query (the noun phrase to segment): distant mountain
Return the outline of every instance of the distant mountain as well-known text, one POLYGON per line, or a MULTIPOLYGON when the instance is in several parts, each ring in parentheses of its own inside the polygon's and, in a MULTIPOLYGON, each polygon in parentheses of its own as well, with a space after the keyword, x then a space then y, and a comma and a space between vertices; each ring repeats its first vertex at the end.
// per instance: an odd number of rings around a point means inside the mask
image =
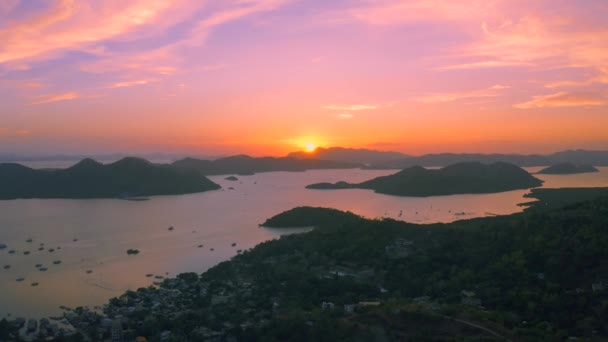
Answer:
POLYGON ((197 172, 187 172, 175 170, 166 165, 153 164, 143 159, 128 157, 111 164, 103 165, 91 159, 85 159, 70 168, 53 170, 36 170, 17 164, 0 164, 0 199, 33 198, 105 198, 179 194, 199 192, 221 188, 197 172))
POLYGON ((504 162, 524 167, 533 166, 545 166, 554 163, 551 159, 546 156, 540 155, 495 154, 470 154, 466 153, 460 154, 446 153, 440 154, 431 154, 395 160, 372 164, 367 168, 372 169, 401 169, 412 166, 437 167, 466 162, 478 162, 485 163, 504 162))
POLYGON ((594 167, 590 165, 577 165, 572 163, 566 162, 567 163, 562 163, 548 167, 543 169, 538 172, 540 174, 571 174, 588 173, 599 172, 599 170, 594 167))
POLYGON ((252 157, 244 155, 240 155, 230 157, 222 158, 211 161, 191 158, 186 158, 172 163, 170 167, 180 170, 196 171, 203 175, 211 175, 234 174, 247 175, 262 172, 287 171, 302 171, 314 169, 346 169, 362 167, 362 164, 323 160, 313 159, 301 159, 290 157, 252 157))
POLYGON ((301 151, 289 153, 288 157, 303 159, 312 159, 329 160, 353 163, 371 164, 376 163, 387 162, 410 157, 399 152, 393 152, 379 151, 367 149, 354 149, 338 147, 332 147, 330 148, 318 148, 313 152, 307 152, 301 151))
POLYGON ((593 151, 578 150, 559 152, 548 155, 541 155, 535 154, 531 155, 511 154, 470 154, 466 153, 458 154, 451 153, 433 154, 404 158, 374 163, 368 166, 369 169, 401 169, 413 166, 434 167, 450 165, 456 163, 477 161, 483 163, 504 162, 523 167, 540 166, 552 165, 564 162, 569 162, 577 164, 585 164, 597 166, 608 166, 608 151, 593 151))
MULTIPOLYGON (((608 166, 608 151, 577 150, 569 150, 551 154, 548 157, 556 162, 568 162, 576 164, 584 164, 596 166, 608 166)), ((551 163, 546 165, 552 165, 551 163)))
POLYGON ((401 169, 413 166, 433 167, 444 166, 464 162, 480 162, 484 163, 505 162, 524 167, 552 165, 563 162, 571 162, 577 164, 586 164, 600 166, 608 166, 608 151, 569 150, 546 155, 534 154, 530 155, 514 154, 490 154, 468 153, 451 153, 429 154, 418 156, 411 156, 397 152, 389 152, 364 149, 353 149, 337 147, 319 148, 312 153, 300 151, 291 153, 287 156, 302 159, 315 159, 330 160, 366 164, 366 168, 373 169, 401 169))
POLYGON ((344 189, 351 188, 370 189, 376 192, 393 195, 421 197, 443 195, 475 193, 491 193, 537 187, 542 185, 542 181, 534 177, 524 170, 514 165, 502 162, 498 162, 487 165, 477 162, 468 162, 455 164, 438 170, 429 170, 419 166, 410 167, 392 175, 380 177, 360 183, 353 184, 345 182, 331 183, 320 183, 306 186, 310 189, 344 189))

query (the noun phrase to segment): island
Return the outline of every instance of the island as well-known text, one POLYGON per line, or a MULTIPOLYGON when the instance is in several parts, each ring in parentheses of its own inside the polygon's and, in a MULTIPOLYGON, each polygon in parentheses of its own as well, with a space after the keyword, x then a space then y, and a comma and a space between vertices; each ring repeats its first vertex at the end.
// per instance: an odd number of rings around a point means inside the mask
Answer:
POLYGON ((264 223, 260 224, 261 227, 278 228, 315 227, 321 225, 351 223, 362 219, 360 217, 350 212, 345 212, 330 208, 312 207, 305 206, 301 207, 297 207, 269 218, 264 223))
POLYGON ((64 169, 34 169, 18 164, 8 163, 0 164, 0 199, 37 198, 118 198, 125 199, 156 195, 169 195, 193 193, 219 189, 218 185, 199 173, 185 170, 177 170, 167 165, 154 164, 144 159, 128 157, 110 164, 103 164, 91 159, 85 159, 71 167, 64 169))
POLYGON ((342 181, 335 183, 319 183, 309 185, 305 188, 322 190, 335 189, 371 189, 378 193, 402 196, 422 197, 459 194, 493 193, 521 189, 527 189, 541 186, 543 182, 517 166, 502 162, 496 162, 488 165, 477 162, 466 162, 454 164, 440 169, 428 169, 418 166, 407 168, 395 174, 376 178, 360 183, 350 183, 342 181))
POLYGON ((578 165, 573 163, 565 162, 567 163, 562 163, 551 166, 543 169, 537 172, 539 174, 560 174, 562 175, 571 174, 590 173, 599 172, 599 170, 591 165, 578 165))

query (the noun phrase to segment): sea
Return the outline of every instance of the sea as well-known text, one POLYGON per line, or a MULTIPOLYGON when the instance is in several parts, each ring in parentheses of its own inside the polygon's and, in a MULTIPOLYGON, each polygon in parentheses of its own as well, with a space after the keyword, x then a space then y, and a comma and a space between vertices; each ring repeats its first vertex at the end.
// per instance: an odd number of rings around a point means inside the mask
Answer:
MULTIPOLYGON (((202 272, 264 241, 278 238, 282 235, 305 232, 313 228, 271 229, 258 226, 269 217, 298 206, 329 207, 352 212, 370 218, 389 218, 423 224, 497 215, 506 215, 522 211, 521 203, 531 201, 524 196, 529 190, 519 190, 492 194, 438 196, 421 198, 384 195, 367 190, 355 189, 327 191, 304 189, 310 183, 344 181, 357 182, 393 173, 397 170, 314 170, 303 172, 272 172, 238 177, 237 181, 226 180, 226 175, 208 177, 222 186, 221 190, 185 195, 151 197, 146 201, 131 201, 116 199, 37 199, 0 201, 0 243, 7 246, 0 250, 0 318, 28 317, 35 318, 61 315, 62 307, 86 306, 96 308, 126 291, 148 286, 183 272, 202 272), (128 249, 138 249, 138 255, 127 255, 128 249)), ((608 186, 608 167, 599 167, 600 172, 574 175, 536 175, 544 182, 544 188, 608 186)), ((69 166, 58 162, 39 163, 30 164, 40 168, 69 166)), ((526 169, 534 173, 542 168, 537 167, 526 169)))

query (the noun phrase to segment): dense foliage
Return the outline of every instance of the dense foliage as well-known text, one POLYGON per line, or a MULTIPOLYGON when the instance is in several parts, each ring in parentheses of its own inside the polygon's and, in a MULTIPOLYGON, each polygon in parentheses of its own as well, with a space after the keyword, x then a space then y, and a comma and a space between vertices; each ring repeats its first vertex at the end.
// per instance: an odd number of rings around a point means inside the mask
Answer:
POLYGON ((331 208, 305 207, 297 207, 274 216, 266 220, 261 226, 266 227, 284 228, 291 227, 310 227, 322 225, 325 226, 336 224, 341 224, 345 222, 358 222, 363 220, 362 218, 350 212, 345 212, 331 208))

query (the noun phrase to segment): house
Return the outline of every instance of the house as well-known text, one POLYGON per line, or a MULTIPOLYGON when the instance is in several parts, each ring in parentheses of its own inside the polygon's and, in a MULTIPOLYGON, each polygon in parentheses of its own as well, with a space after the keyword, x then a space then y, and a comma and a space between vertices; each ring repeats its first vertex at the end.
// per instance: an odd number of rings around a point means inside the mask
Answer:
POLYGON ((335 304, 331 302, 322 302, 322 306, 321 304, 322 309, 333 309, 335 306, 335 304))
POLYGON ((359 302, 358 306, 361 307, 370 307, 377 306, 381 305, 381 302, 377 301, 361 301, 363 302, 359 302))
POLYGON ((607 285, 606 283, 602 282, 596 282, 592 284, 592 291, 595 292, 599 292, 605 290, 605 288, 607 285))
POLYGON ((354 313, 357 306, 356 304, 346 304, 345 303, 344 308, 345 313, 350 314, 354 313))

